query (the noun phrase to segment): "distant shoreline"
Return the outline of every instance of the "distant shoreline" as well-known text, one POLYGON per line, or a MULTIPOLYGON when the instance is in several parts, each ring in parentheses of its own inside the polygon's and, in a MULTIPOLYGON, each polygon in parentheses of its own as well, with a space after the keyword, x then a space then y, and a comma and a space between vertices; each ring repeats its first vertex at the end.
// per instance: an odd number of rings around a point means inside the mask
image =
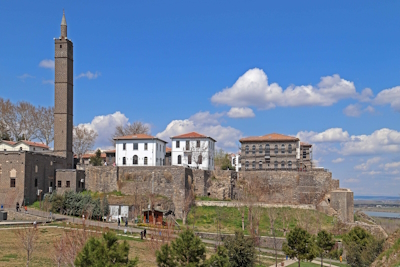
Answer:
POLYGON ((396 201, 396 200, 400 201, 400 196, 356 196, 358 195, 354 196, 354 200, 380 200, 384 201, 385 200, 389 200, 396 201))

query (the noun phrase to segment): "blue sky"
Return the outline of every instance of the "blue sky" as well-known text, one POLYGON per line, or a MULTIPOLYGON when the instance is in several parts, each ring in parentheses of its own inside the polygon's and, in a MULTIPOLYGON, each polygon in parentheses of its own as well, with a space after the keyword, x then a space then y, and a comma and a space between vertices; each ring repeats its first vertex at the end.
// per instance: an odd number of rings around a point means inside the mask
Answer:
POLYGON ((398 195, 400 176, 400 55, 398 30, 400 26, 400 2, 394 1, 324 1, 253 1, 249 3, 242 1, 135 1, 116 2, 105 1, 20 1, 0 1, 0 34, 2 38, 0 53, 0 96, 15 101, 29 101, 36 105, 48 106, 54 103, 54 71, 52 64, 54 57, 54 37, 59 37, 62 9, 65 8, 69 37, 74 43, 74 125, 83 124, 99 132, 96 147, 109 147, 108 137, 116 124, 140 120, 150 125, 152 134, 167 139, 172 135, 192 130, 211 135, 218 140, 218 145, 228 151, 236 151, 239 137, 275 132, 298 136, 314 145, 314 158, 320 166, 330 169, 343 187, 349 187, 357 194, 398 195))

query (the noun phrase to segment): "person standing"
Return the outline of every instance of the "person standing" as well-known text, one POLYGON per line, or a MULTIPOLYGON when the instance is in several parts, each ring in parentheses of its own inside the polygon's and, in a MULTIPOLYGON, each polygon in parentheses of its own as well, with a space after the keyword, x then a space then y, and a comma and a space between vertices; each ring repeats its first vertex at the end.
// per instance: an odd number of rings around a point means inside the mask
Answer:
POLYGON ((146 238, 146 227, 144 230, 144 238, 146 238))
POLYGON ((128 220, 129 219, 125 218, 125 227, 129 226, 128 225, 128 220))
POLYGON ((120 226, 120 220, 119 216, 117 220, 118 225, 118 229, 120 226))
POLYGON ((19 208, 20 208, 19 202, 17 202, 16 205, 16 211, 19 212, 19 208))

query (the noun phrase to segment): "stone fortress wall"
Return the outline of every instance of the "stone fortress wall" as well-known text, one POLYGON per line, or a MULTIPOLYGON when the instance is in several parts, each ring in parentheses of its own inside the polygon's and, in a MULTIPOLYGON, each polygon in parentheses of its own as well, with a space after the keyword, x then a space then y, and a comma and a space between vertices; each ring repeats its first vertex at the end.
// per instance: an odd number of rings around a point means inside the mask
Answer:
POLYGON ((222 200, 230 199, 237 200, 240 195, 242 181, 248 181, 254 179, 261 181, 260 186, 264 195, 261 200, 265 203, 295 206, 313 205, 316 209, 331 215, 336 215, 346 222, 353 222, 353 193, 347 189, 340 189, 338 180, 332 179, 332 173, 322 169, 314 169, 308 172, 286 171, 243 171, 239 172, 229 171, 208 171, 186 168, 179 166, 160 166, 116 167, 107 166, 91 167, 86 168, 86 179, 85 184, 87 190, 105 192, 120 191, 126 195, 134 195, 138 192, 145 193, 154 193, 168 198, 172 201, 174 210, 177 218, 181 218, 185 200, 191 191, 197 196, 207 196, 211 198, 222 200))

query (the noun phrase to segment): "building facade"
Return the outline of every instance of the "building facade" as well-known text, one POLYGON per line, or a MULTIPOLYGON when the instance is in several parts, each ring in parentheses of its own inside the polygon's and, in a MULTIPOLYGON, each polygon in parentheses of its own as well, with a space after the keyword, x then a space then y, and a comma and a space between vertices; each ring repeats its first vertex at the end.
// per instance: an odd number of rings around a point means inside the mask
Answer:
POLYGON ((136 135, 132 135, 117 137, 114 138, 116 145, 115 144, 116 152, 116 158, 115 158, 117 166, 164 166, 165 164, 166 144, 167 142, 158 138, 149 135, 143 134, 138 134, 136 135))
POLYGON ((33 142, 29 141, 23 140, 17 142, 2 140, 0 142, 0 151, 5 151, 3 152, 10 151, 25 151, 40 152, 44 152, 49 151, 49 147, 42 143, 33 142))
POLYGON ((299 138, 275 133, 262 136, 255 136, 243 138, 239 140, 241 144, 241 160, 240 160, 242 169, 247 170, 305 170, 308 168, 312 168, 312 145, 300 142, 299 138))
POLYGON ((211 137, 200 134, 195 132, 184 134, 172 137, 171 138, 172 141, 171 164, 177 166, 182 166, 206 170, 214 170, 214 156, 215 146, 216 140, 211 137))

